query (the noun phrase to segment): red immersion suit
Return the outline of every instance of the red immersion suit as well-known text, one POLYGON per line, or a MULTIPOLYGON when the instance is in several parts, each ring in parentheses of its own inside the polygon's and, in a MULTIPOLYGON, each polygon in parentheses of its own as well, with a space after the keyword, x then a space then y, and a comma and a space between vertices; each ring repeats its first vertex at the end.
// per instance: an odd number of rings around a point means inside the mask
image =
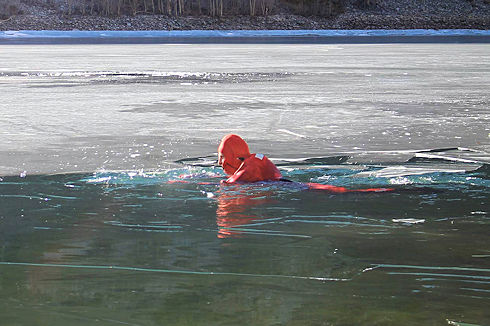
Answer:
POLYGON ((251 154, 247 143, 240 137, 233 134, 229 134, 224 137, 221 142, 218 149, 219 156, 218 163, 224 170, 226 174, 230 176, 224 183, 247 182, 253 182, 279 180, 283 177, 277 168, 267 157, 262 154, 251 154))
MULTIPOLYGON (((223 183, 249 182, 268 181, 290 181, 282 179, 282 175, 275 165, 263 154, 251 154, 247 143, 240 137, 230 133, 223 138, 218 148, 218 155, 219 153, 218 163, 229 177, 223 183)), ((343 187, 313 183, 301 184, 312 190, 321 190, 336 193, 359 192, 385 192, 395 190, 391 188, 348 189, 343 187)))

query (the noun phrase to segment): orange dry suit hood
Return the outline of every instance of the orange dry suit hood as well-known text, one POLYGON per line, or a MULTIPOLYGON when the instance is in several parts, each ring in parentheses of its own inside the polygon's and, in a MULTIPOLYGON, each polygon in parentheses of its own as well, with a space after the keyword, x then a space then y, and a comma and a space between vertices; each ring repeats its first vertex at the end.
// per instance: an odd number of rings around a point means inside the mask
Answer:
POLYGON ((218 148, 219 159, 218 163, 222 166, 225 173, 229 175, 233 175, 238 169, 246 158, 247 158, 251 155, 247 144, 240 136, 232 134, 224 136, 218 148))

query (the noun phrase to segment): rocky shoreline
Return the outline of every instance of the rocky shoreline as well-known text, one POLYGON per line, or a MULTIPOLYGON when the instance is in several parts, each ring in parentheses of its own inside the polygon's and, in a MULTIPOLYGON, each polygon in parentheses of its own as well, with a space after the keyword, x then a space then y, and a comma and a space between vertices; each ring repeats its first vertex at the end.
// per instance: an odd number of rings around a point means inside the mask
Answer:
POLYGON ((405 0, 378 0, 377 5, 371 8, 363 9, 356 7, 353 1, 347 5, 344 12, 334 17, 307 17, 286 13, 278 13, 267 16, 230 16, 216 17, 198 16, 176 17, 160 15, 143 15, 114 17, 83 15, 65 15, 49 7, 23 4, 22 14, 14 15, 0 22, 0 30, 153 30, 289 30, 310 29, 314 30, 323 29, 481 29, 485 30, 490 29, 490 3, 485 0, 427 0, 423 1, 405 0))

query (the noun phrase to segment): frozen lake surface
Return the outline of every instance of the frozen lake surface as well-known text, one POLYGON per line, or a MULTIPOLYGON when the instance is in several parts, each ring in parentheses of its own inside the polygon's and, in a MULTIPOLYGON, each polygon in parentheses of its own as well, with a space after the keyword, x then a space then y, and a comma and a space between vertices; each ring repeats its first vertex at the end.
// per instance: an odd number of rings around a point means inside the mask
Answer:
POLYGON ((66 45, 0 45, 0 279, 0 315, 7 324, 32 325, 40 321, 53 325, 240 325, 488 325, 490 294, 489 198, 490 128, 490 44, 220 44, 66 45), (253 152, 268 154, 293 183, 265 183, 227 187, 218 185, 223 171, 213 166, 220 137, 233 131, 247 140, 253 152), (394 193, 337 194, 305 190, 301 182, 315 182, 353 188, 394 187, 394 193))
POLYGON ((88 45, 2 46, 0 54, 0 102, 1 118, 0 170, 1 174, 70 172, 74 171, 91 172, 97 169, 154 169, 166 166, 177 159, 214 153, 220 138, 231 131, 242 135, 256 151, 275 157, 301 157, 348 154, 359 160, 366 156, 377 160, 394 160, 395 152, 451 147, 467 147, 488 152, 489 132, 488 86, 490 82, 488 58, 489 46, 485 44, 313 45, 201 45, 88 45))

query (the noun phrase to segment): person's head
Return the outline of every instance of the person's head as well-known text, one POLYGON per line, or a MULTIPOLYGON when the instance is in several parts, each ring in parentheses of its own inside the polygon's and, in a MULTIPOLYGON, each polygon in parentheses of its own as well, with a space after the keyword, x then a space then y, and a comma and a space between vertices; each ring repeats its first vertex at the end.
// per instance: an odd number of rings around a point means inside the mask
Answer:
POLYGON ((250 156, 249 148, 247 144, 240 136, 232 134, 224 136, 218 148, 218 163, 228 175, 233 175, 241 165, 246 158, 250 156))

